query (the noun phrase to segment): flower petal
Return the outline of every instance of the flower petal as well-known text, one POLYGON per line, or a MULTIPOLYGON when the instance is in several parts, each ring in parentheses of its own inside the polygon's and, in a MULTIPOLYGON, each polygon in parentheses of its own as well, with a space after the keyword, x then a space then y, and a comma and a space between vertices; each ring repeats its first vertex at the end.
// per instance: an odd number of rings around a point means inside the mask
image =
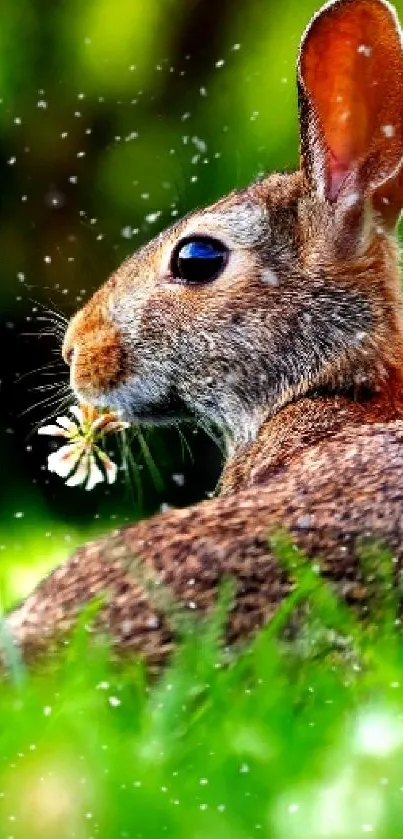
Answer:
POLYGON ((67 416, 56 417, 56 423, 66 430, 72 434, 78 433, 79 429, 76 423, 70 420, 67 416))
POLYGON ((106 434, 111 432, 122 431, 130 427, 130 423, 122 421, 114 414, 107 414, 103 416, 98 418, 92 425, 92 430, 94 432, 106 434))
POLYGON ((80 408, 82 412, 83 416, 83 420, 85 424, 90 425, 99 417, 99 410, 95 407, 87 403, 81 403, 80 408))
POLYGON ((66 486, 72 487, 76 486, 81 485, 87 480, 89 471, 89 456, 87 452, 82 458, 73 474, 66 480, 66 486))
POLYGON ((102 451, 98 448, 98 454, 103 466, 105 470, 107 481, 110 485, 116 481, 117 473, 117 465, 106 453, 102 451))
POLYGON ((88 491, 94 488, 96 484, 100 483, 104 481, 104 476, 97 464, 94 456, 91 454, 89 457, 88 480, 86 487, 88 491))
POLYGON ((40 435, 61 436, 67 438, 71 436, 65 430, 61 428, 57 425, 46 425, 48 426, 43 426, 38 429, 37 433, 40 435))
POLYGON ((112 432, 124 431, 130 427, 130 423, 125 421, 120 420, 116 420, 114 421, 110 421, 105 430, 107 433, 112 432))
POLYGON ((104 463, 105 470, 108 483, 111 484, 116 481, 117 473, 118 469, 116 463, 107 457, 104 463))
POLYGON ((79 406, 75 405, 73 405, 69 407, 70 414, 71 412, 76 418, 80 427, 82 427, 85 421, 84 414, 82 410, 79 406))
POLYGON ((69 444, 63 446, 55 452, 51 453, 48 458, 48 471, 57 473, 61 478, 66 478, 74 468, 82 456, 84 451, 84 441, 80 440, 76 442, 69 444))

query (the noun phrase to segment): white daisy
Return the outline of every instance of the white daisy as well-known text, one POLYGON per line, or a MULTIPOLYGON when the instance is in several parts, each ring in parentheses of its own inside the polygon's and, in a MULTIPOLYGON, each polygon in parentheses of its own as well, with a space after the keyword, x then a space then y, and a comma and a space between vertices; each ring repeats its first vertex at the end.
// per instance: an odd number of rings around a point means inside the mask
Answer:
POLYGON ((39 428, 38 434, 62 437, 68 442, 56 451, 51 453, 48 457, 48 469, 66 480, 66 485, 71 487, 85 484, 85 489, 90 490, 105 480, 111 484, 117 479, 117 465, 98 445, 106 433, 122 431, 129 427, 129 423, 120 420, 117 414, 110 412, 100 415, 95 408, 86 405, 78 406, 73 405, 69 409, 70 413, 75 417, 75 421, 65 416, 55 418, 56 425, 49 425, 39 428))

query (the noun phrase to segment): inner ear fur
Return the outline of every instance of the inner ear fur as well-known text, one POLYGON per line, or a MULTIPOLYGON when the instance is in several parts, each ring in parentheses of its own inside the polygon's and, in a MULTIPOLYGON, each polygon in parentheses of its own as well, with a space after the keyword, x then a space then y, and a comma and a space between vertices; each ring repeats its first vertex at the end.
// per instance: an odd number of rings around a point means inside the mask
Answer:
POLYGON ((379 205, 389 205, 389 215, 398 215, 403 204, 400 171, 403 149, 403 58, 401 34, 396 14, 391 6, 382 0, 337 0, 324 7, 311 22, 302 40, 297 66, 301 139, 301 166, 317 193, 331 202, 354 192, 363 197, 374 196, 379 187, 382 195, 379 205))

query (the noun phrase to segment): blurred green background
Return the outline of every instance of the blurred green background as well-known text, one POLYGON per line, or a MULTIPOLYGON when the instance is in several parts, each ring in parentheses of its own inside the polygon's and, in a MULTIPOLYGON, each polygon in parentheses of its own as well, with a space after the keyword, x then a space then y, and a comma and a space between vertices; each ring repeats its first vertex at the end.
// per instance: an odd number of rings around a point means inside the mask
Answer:
POLYGON ((148 456, 144 446, 133 440, 134 471, 130 482, 123 477, 110 491, 102 485, 91 493, 66 488, 61 480, 45 473, 50 440, 36 437, 36 426, 57 412, 55 400, 68 375, 60 359, 60 341, 47 310, 69 316, 128 254, 184 213, 256 178, 269 170, 295 168, 298 158, 295 58, 302 31, 320 4, 314 0, 224 0, 213 5, 210 0, 64 0, 52 4, 31 0, 2 0, 0 11, 0 142, 1 194, 0 198, 1 306, 1 456, 0 585, 4 605, 31 589, 34 580, 84 538, 158 509, 161 504, 187 504, 213 490, 220 466, 220 450, 200 432, 185 428, 186 445, 176 430, 147 434, 148 456), (149 460, 158 464, 158 475, 149 460))

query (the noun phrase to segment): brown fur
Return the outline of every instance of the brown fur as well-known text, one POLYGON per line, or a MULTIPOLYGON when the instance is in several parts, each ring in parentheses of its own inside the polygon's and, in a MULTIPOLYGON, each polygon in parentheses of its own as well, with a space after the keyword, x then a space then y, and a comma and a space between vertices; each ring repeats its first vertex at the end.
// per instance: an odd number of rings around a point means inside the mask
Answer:
POLYGON ((71 366, 71 383, 79 398, 119 409, 134 421, 162 422, 185 415, 219 426, 227 440, 229 457, 222 476, 220 497, 185 511, 173 511, 119 532, 81 551, 54 573, 7 620, 10 629, 27 654, 45 648, 70 627, 81 605, 99 592, 107 592, 107 602, 99 617, 119 647, 140 651, 154 662, 162 661, 176 635, 164 604, 167 589, 178 604, 205 612, 214 602, 220 580, 230 573, 236 580, 236 600, 228 625, 228 640, 243 639, 269 618, 292 584, 268 548, 268 534, 277 526, 287 527, 309 555, 321 558, 323 570, 349 599, 362 600, 366 593, 357 562, 357 538, 364 533, 380 538, 393 549, 399 568, 403 557, 403 490, 403 323, 395 223, 402 205, 403 105, 403 61, 400 37, 391 9, 380 0, 339 0, 317 15, 303 39, 298 69, 302 156, 301 171, 291 175, 275 174, 179 222, 125 262, 75 318, 67 332, 63 351, 71 366), (210 284, 184 285, 172 275, 171 255, 179 241, 195 234, 213 236, 227 246, 230 258, 224 270, 210 284))
POLYGON ((366 603, 367 583, 362 577, 358 558, 360 537, 371 535, 379 538, 392 549, 397 573, 403 568, 403 424, 399 421, 385 425, 349 427, 303 451, 288 465, 272 474, 268 483, 209 501, 185 510, 170 511, 140 524, 118 531, 105 539, 83 548, 45 580, 23 605, 8 617, 8 628, 29 657, 45 650, 72 627, 81 607, 98 593, 105 593, 106 603, 99 616, 98 625, 111 632, 114 643, 121 651, 140 652, 153 664, 160 664, 169 652, 176 634, 161 586, 168 587, 176 602, 191 612, 204 613, 216 602, 218 585, 229 574, 236 583, 236 597, 227 628, 228 641, 233 642, 245 639, 270 619, 279 603, 292 587, 292 582, 279 565, 269 547, 269 535, 280 524, 289 529, 296 542, 321 564, 322 572, 336 584, 340 594, 360 606, 366 603))

